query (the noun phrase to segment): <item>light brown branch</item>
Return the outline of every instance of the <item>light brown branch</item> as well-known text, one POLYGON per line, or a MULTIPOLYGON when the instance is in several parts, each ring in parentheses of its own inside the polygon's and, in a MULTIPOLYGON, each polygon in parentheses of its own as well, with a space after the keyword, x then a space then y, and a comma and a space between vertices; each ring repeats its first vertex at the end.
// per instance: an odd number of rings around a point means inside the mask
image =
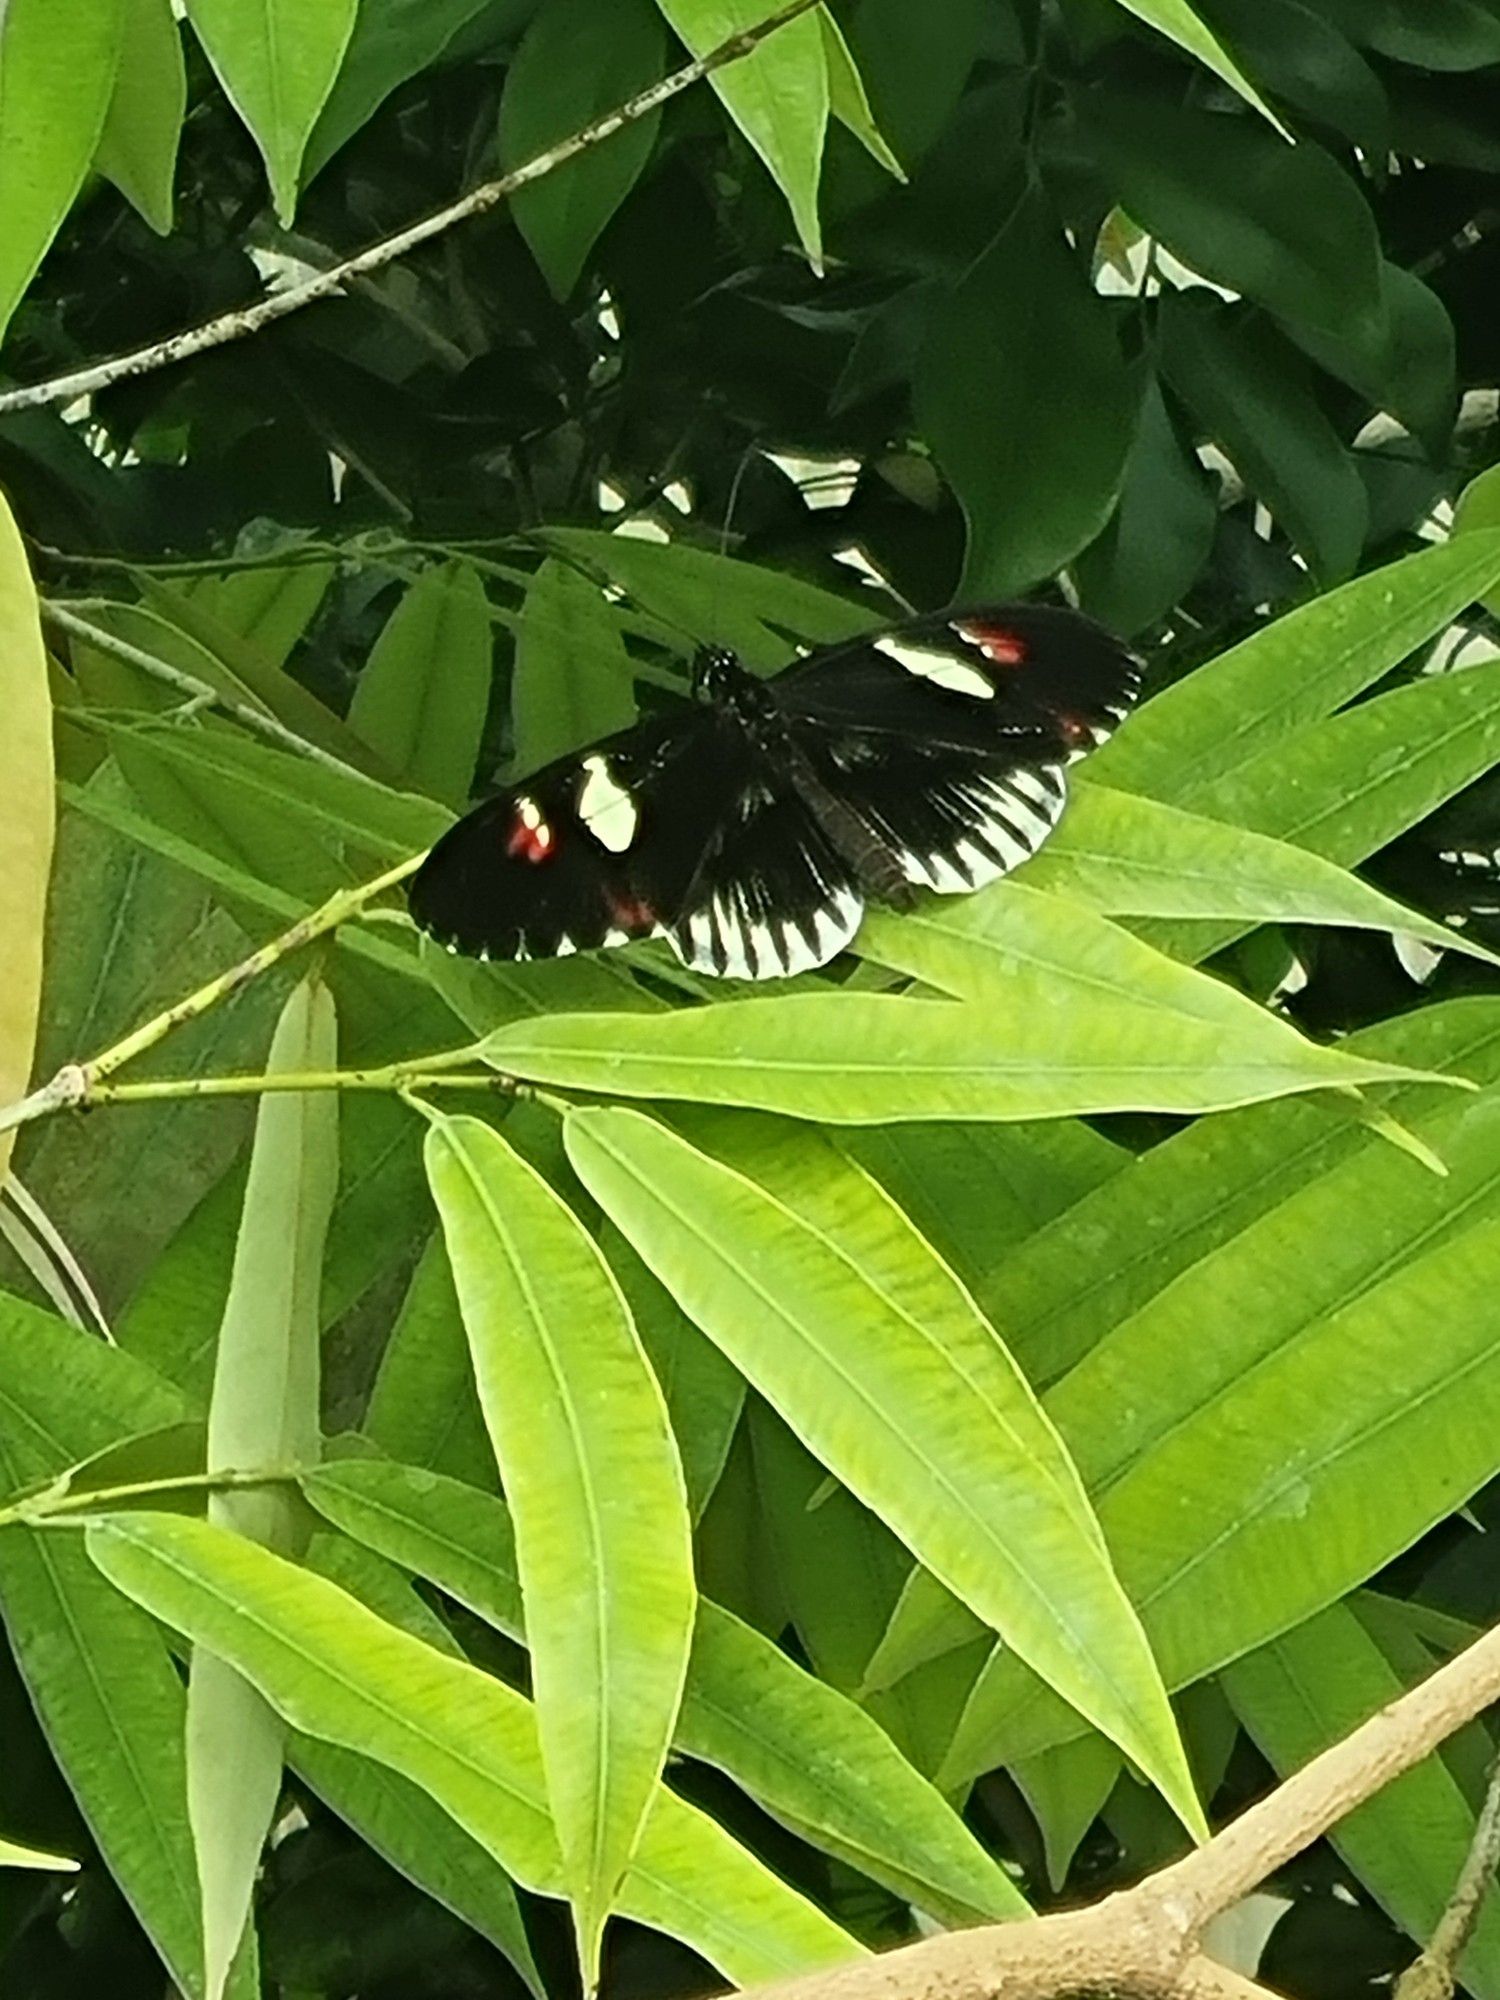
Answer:
POLYGON ((644 117, 709 74, 748 55, 771 34, 819 4, 819 0, 790 0, 782 7, 518 167, 301 284, 135 350, 48 380, 0 393, 0 416, 21 409, 64 403, 247 336, 313 302, 339 294, 350 281, 389 264, 465 220, 499 206, 518 191, 644 117))
POLYGON ((756 1990, 755 2000, 1056 2000, 1063 1994, 1106 1991, 1136 2000, 1266 2000, 1265 1990, 1205 1957, 1198 1944, 1205 1926, 1398 1775, 1416 1764, 1500 1697, 1500 1631, 1498 1627, 1317 1757, 1198 1850, 1142 1883, 1086 1909, 943 1935, 891 1953, 756 1990))

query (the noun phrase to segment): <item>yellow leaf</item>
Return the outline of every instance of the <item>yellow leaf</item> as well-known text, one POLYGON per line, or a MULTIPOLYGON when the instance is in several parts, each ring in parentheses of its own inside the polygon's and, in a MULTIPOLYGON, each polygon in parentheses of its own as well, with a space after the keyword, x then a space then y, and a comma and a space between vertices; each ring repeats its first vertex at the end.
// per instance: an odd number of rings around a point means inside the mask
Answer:
MULTIPOLYGON (((40 996, 45 907, 53 844, 55 811, 50 694, 35 591, 17 527, 5 499, 0 495, 0 711, 7 723, 0 735, 0 967, 0 1105, 8 1104, 25 1093, 33 1060, 40 996)), ((8 1167, 11 1137, 0 1138, 0 1178, 8 1167)))

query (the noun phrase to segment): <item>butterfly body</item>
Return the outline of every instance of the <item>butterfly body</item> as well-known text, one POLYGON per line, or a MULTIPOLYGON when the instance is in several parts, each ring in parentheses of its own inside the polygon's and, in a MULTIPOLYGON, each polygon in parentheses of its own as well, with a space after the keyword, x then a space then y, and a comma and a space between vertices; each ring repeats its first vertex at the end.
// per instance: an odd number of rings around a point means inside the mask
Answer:
POLYGON ((442 836, 412 882, 409 901, 415 922, 449 948, 485 958, 534 959, 663 935, 686 965, 724 977, 778 978, 828 962, 853 936, 868 902, 907 907, 921 889, 964 893, 1000 876, 1035 852, 1063 810, 1066 765, 1114 729, 1135 698, 1139 676, 1130 654, 1086 618, 1028 605, 934 614, 845 645, 817 650, 773 678, 755 677, 725 648, 705 648, 695 661, 691 707, 639 723, 500 792, 442 836))

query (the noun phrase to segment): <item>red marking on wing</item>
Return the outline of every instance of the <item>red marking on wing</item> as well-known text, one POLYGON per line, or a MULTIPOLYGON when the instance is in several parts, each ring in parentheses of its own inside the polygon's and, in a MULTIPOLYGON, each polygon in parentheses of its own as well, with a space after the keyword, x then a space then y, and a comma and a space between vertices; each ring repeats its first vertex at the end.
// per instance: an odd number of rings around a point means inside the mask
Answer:
POLYGON ((654 927, 657 921, 656 912, 647 900, 629 895, 625 890, 608 893, 608 903, 613 921, 619 929, 632 933, 647 933, 654 927))
POLYGON ((1081 746, 1092 746, 1095 740, 1095 730, 1084 718, 1069 713, 1059 713, 1055 719, 1065 742, 1071 747, 1081 746))
POLYGON ((963 637, 979 648, 990 661, 1002 666, 1020 666, 1029 658, 1029 648, 1025 640, 1014 631, 1001 627, 988 627, 966 622, 957 627, 963 637))
POLYGON ((550 859, 555 850, 554 834, 547 822, 538 818, 536 824, 529 824, 519 808, 513 818, 506 844, 506 855, 534 864, 550 859))

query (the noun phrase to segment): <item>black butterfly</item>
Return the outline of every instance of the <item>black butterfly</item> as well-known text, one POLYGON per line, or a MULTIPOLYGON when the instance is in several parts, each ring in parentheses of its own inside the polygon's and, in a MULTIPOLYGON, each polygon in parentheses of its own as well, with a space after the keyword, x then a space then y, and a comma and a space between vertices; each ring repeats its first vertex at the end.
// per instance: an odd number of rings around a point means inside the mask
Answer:
POLYGON ((505 960, 545 958, 663 935, 684 964, 705 973, 751 979, 777 978, 825 964, 854 937, 868 900, 904 908, 918 889, 968 892, 1006 873, 1037 851, 1065 805, 1065 766, 1114 730, 1139 692, 1138 663, 1101 628, 1072 611, 1010 605, 925 616, 851 642, 813 651, 775 678, 757 679, 726 649, 704 649, 694 663, 694 706, 637 725, 546 766, 485 802, 440 838, 409 886, 410 911, 419 927, 456 952, 505 960))

